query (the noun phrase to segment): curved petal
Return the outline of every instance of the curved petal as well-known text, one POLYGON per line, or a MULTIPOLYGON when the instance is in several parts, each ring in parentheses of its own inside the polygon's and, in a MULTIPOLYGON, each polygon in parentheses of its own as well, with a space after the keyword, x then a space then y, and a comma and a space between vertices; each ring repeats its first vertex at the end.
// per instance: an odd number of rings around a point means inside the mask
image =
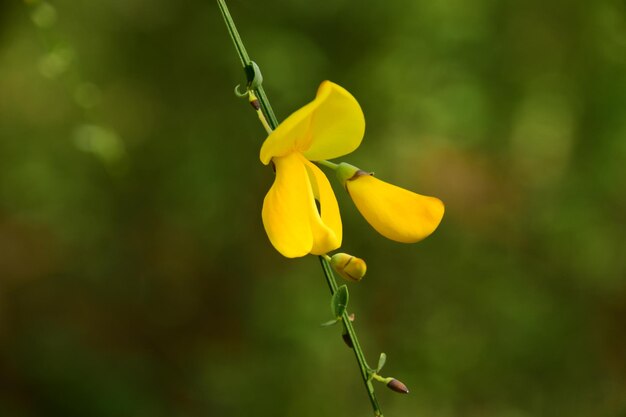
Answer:
POLYGON ((370 175, 361 175, 345 183, 346 187, 357 208, 374 229, 389 239, 404 243, 414 243, 427 237, 437 228, 444 214, 444 206, 440 199, 433 197, 420 195, 380 180, 370 175))
POLYGON ((365 119, 360 106, 354 97, 345 89, 329 81, 324 81, 319 87, 316 100, 322 101, 313 113, 310 128, 310 145, 303 153, 310 160, 316 160, 331 159, 348 154, 357 149, 361 142, 365 131, 365 119))
POLYGON ((274 158, 276 170, 276 178, 264 200, 262 212, 263 223, 267 234, 273 246, 283 255, 289 258, 300 257, 309 253, 313 245, 313 233, 311 229, 311 216, 317 214, 307 171, 298 154, 295 153, 282 158, 274 158))
POLYGON ((320 100, 316 99, 309 103, 287 117, 275 130, 271 132, 262 145, 260 153, 260 159, 263 164, 267 165, 273 157, 280 157, 307 147, 310 141, 310 132, 309 128, 313 111, 320 105, 320 100))
POLYGON ((351 94, 341 87, 329 81, 325 81, 320 85, 315 99, 289 116, 269 135, 263 144, 260 153, 260 159, 263 164, 268 164, 273 157, 281 157, 295 151, 302 152, 311 160, 330 159, 350 153, 360 145, 364 134, 365 124, 363 113, 358 103, 351 94))
POLYGON ((306 166, 309 176, 314 194, 320 205, 320 213, 316 210, 311 219, 311 227, 313 235, 313 246, 310 253, 317 255, 325 254, 340 247, 342 240, 342 224, 338 204, 330 183, 324 173, 315 165, 310 162, 300 155, 301 159, 306 166))

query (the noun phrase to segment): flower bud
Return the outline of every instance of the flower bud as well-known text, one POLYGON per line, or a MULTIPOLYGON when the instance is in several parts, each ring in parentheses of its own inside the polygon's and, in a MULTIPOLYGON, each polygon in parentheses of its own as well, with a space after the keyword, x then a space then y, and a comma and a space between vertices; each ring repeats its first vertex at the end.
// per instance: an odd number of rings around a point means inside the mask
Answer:
POLYGON ((404 384, 400 381, 394 378, 393 378, 387 383, 387 387, 396 392, 404 394, 408 394, 410 392, 409 391, 405 384, 404 384))
POLYGON ((345 253, 337 253, 331 257, 330 264, 335 271, 345 279, 354 282, 359 282, 365 274, 367 269, 365 261, 361 259, 345 253))

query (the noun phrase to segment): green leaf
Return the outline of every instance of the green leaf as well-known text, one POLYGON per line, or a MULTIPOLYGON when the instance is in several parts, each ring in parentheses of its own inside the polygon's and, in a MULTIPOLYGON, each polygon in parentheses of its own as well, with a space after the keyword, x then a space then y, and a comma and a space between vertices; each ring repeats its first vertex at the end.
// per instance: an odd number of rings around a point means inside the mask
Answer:
POLYGON ((330 320, 321 324, 321 326, 327 327, 330 326, 334 325, 340 320, 337 318, 330 320))
POLYGON ((334 316, 338 318, 342 316, 345 311, 347 307, 349 297, 348 290, 346 285, 341 285, 333 295, 331 301, 331 308, 334 316))
POLYGON ((250 61, 250 64, 246 65, 244 69, 247 78, 249 89, 255 89, 262 85, 263 79, 259 66, 253 61, 250 61))
POLYGON ((384 367, 387 358, 385 352, 381 353, 379 359, 376 372, 378 372, 384 367))

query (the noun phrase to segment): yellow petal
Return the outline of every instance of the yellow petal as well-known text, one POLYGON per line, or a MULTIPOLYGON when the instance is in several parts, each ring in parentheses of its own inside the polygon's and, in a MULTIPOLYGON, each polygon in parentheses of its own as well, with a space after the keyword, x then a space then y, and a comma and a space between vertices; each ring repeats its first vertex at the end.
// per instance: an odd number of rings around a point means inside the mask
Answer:
POLYGON ((404 243, 414 243, 427 237, 437 228, 444 214, 444 205, 438 198, 420 195, 380 180, 370 175, 360 175, 346 182, 346 187, 357 208, 374 229, 387 238, 404 243))
POLYGON ((329 81, 325 81, 319 87, 316 100, 321 100, 320 104, 313 113, 310 128, 310 145, 303 153, 310 160, 316 160, 331 159, 348 154, 357 149, 363 138, 365 127, 364 116, 360 106, 354 97, 345 89, 329 81))
POLYGON ((313 235, 313 246, 311 250, 312 254, 319 255, 324 254, 336 249, 341 246, 342 238, 342 226, 338 204, 330 183, 324 173, 315 165, 310 162, 300 155, 302 162, 306 165, 314 194, 320 204, 320 213, 316 210, 311 218, 311 227, 313 235))
POLYGON ((261 163, 267 165, 273 157, 281 157, 304 148, 308 148, 310 141, 310 132, 309 128, 313 111, 320 105, 320 100, 316 99, 301 108, 292 114, 279 125, 266 139, 261 147, 260 156, 261 163))
POLYGON ((311 211, 316 209, 307 171, 301 160, 301 155, 294 153, 282 158, 274 158, 276 177, 273 185, 265 197, 262 212, 263 223, 268 236, 273 246, 283 255, 289 258, 300 257, 309 253, 313 245, 313 233, 311 229, 311 211))
POLYGON ((295 151, 302 152, 311 160, 331 159, 351 152, 357 148, 361 142, 364 134, 365 124, 363 113, 358 103, 351 94, 341 87, 329 81, 325 81, 320 85, 315 99, 289 116, 270 134, 263 144, 260 153, 261 163, 268 164, 273 157, 281 157, 295 151))

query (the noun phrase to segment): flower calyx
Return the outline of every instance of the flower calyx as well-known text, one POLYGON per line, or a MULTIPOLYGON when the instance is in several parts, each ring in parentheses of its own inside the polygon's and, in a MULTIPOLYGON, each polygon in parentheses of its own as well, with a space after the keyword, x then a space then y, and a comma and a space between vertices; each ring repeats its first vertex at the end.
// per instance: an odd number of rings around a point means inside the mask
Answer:
POLYGON ((374 173, 367 172, 359 168, 347 163, 343 162, 338 164, 335 172, 342 186, 346 187, 346 182, 354 180, 361 176, 368 175, 372 176, 374 173))

